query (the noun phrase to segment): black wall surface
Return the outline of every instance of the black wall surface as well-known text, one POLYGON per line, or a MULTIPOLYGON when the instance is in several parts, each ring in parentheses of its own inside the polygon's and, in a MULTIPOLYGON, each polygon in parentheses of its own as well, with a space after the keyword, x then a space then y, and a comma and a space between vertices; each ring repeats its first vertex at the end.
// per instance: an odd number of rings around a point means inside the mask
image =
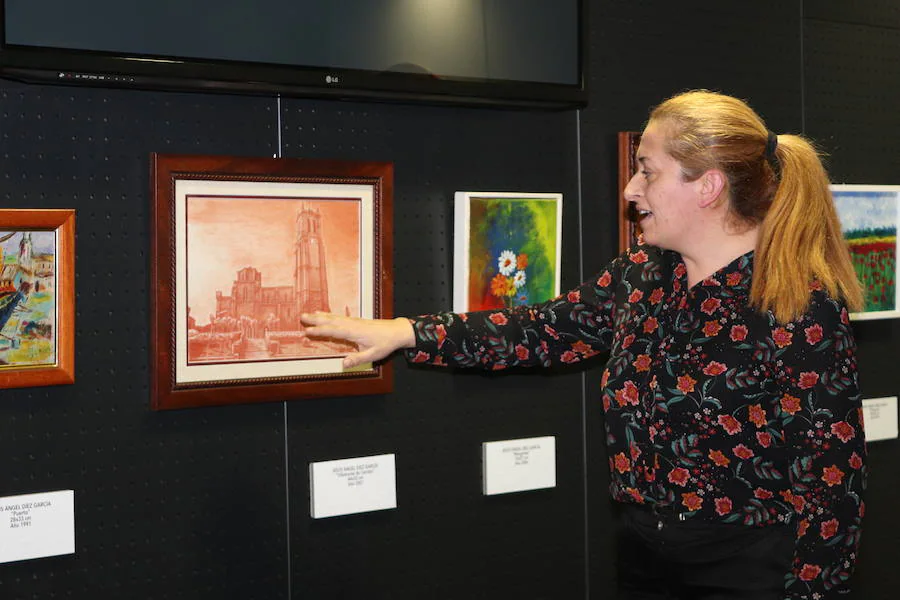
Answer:
MULTIPOLYGON (((806 2, 804 25, 805 130, 828 154, 828 165, 833 182, 900 185, 900 110, 900 4, 887 0, 869 0, 857 8, 832 0, 806 2)), ((867 514, 858 572, 857 598, 895 598, 900 588, 900 573, 891 557, 900 529, 896 508, 900 502, 900 491, 895 482, 900 477, 900 441, 891 440, 869 444, 869 484, 867 498, 867 514)), ((855 322, 854 330, 859 346, 860 379, 864 397, 898 396, 897 356, 900 349, 900 330, 897 320, 855 322)))
MULTIPOLYGON (((0 564, 0 598, 298 599, 303 598, 605 598, 614 582, 597 369, 585 373, 488 375, 416 369, 396 359, 395 392, 384 396, 308 400, 163 412, 149 410, 148 307, 151 292, 148 157, 153 152, 393 161, 395 166, 394 222, 395 314, 413 314, 451 306, 453 192, 460 190, 558 191, 564 193, 563 287, 572 286, 598 270, 616 253, 616 131, 640 129, 651 105, 685 88, 705 87, 747 98, 777 132, 805 132, 827 149, 833 178, 846 183, 899 183, 900 11, 892 0, 869 0, 851 7, 838 0, 738 3, 611 0, 590 5, 590 105, 582 111, 540 112, 40 86, 0 81, 0 187, 3 208, 76 208, 76 384, 67 386, 5 390, 0 395, 0 496, 74 488, 77 553, 69 556, 0 564), (308 462, 390 452, 397 455, 398 509, 321 521, 309 518, 308 462), (543 435, 557 436, 558 484, 555 489, 487 498, 480 494, 480 442, 543 435)), ((900 582, 890 552, 900 523, 895 515, 898 441, 872 443, 868 518, 855 597, 892 599, 900 582)), ((897 324, 892 320, 856 324, 864 397, 896 395, 897 324)))

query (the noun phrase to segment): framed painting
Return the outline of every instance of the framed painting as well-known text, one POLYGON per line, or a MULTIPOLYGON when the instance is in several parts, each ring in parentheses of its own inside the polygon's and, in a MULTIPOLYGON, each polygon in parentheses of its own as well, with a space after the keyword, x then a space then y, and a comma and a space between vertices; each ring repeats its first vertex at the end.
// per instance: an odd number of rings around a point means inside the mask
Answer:
POLYGON ((3 257, 0 272, 0 388, 11 388, 70 384, 74 382, 74 259, 75 211, 71 209, 0 209, 0 251, 3 257))
POLYGON ((391 163, 154 154, 151 158, 152 200, 152 280, 155 286, 151 305, 151 400, 154 410, 336 396, 389 393, 393 386, 391 364, 368 364, 344 371, 341 358, 356 348, 341 340, 308 337, 298 317, 304 312, 323 311, 364 318, 390 318, 392 310, 392 214, 393 168, 391 163))
POLYGON ((621 253, 637 243, 640 232, 636 212, 633 205, 625 199, 625 188, 637 169, 636 153, 640 143, 641 132, 632 131, 618 132, 618 213, 619 235, 619 252, 621 253))
POLYGON ((561 229, 562 223, 562 193, 540 193, 456 192, 455 197, 454 266, 454 311, 459 312, 505 308, 542 302, 558 295, 560 287, 561 229))
POLYGON ((856 272, 864 288, 866 301, 863 311, 851 314, 851 318, 859 320, 893 318, 900 316, 897 287, 897 228, 900 217, 900 185, 859 185, 835 184, 830 187, 841 223, 843 234, 848 244, 856 272))

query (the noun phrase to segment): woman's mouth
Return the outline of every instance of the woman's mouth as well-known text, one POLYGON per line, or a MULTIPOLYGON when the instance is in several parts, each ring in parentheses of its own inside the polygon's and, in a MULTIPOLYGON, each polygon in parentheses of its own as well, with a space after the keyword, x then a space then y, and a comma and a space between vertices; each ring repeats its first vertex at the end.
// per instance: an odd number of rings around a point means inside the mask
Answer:
POLYGON ((632 201, 628 203, 627 216, 628 219, 633 222, 638 222, 647 217, 652 215, 652 212, 648 210, 639 208, 635 202, 632 201))

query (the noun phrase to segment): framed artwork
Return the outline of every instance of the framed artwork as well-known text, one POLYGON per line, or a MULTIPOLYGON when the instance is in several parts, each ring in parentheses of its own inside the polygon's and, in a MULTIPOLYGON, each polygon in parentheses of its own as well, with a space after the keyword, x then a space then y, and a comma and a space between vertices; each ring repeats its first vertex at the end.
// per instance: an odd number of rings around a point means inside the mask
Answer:
POLYGON ((625 199, 625 188, 637 169, 636 155, 640 142, 641 133, 633 131, 618 132, 618 212, 619 234, 619 252, 621 253, 637 243, 640 230, 633 205, 625 199))
POLYGON ((857 185, 835 184, 830 187, 842 226, 843 235, 847 241, 857 274, 864 287, 866 302, 863 311, 851 314, 851 318, 859 320, 893 318, 900 316, 897 288, 897 228, 900 217, 900 185, 857 185))
POLYGON ((390 318, 392 308, 392 214, 393 168, 390 163, 153 154, 151 158, 152 200, 152 247, 151 403, 156 410, 320 397, 387 393, 393 384, 390 364, 368 364, 349 370, 342 369, 342 358, 356 348, 340 340, 307 337, 299 314, 318 310, 367 318, 390 318))
POLYGON ((561 229, 562 223, 562 193, 538 193, 456 192, 455 197, 454 266, 454 311, 459 312, 505 308, 542 302, 558 295, 560 287, 561 229))
POLYGON ((0 270, 0 388, 10 388, 70 384, 74 382, 74 259, 75 211, 70 209, 29 210, 25 209, 0 209, 0 251, 3 255, 0 270))

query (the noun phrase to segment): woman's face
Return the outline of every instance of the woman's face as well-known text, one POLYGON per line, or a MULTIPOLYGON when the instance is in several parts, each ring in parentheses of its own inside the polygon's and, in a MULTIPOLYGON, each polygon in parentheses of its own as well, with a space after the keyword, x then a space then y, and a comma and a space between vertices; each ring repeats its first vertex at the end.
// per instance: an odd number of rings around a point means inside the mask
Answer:
POLYGON ((625 188, 625 199, 636 204, 638 217, 645 242, 666 249, 684 252, 698 231, 699 211, 698 203, 700 184, 699 180, 693 182, 684 180, 680 164, 664 150, 665 126, 651 122, 643 132, 637 154, 638 169, 625 188))

